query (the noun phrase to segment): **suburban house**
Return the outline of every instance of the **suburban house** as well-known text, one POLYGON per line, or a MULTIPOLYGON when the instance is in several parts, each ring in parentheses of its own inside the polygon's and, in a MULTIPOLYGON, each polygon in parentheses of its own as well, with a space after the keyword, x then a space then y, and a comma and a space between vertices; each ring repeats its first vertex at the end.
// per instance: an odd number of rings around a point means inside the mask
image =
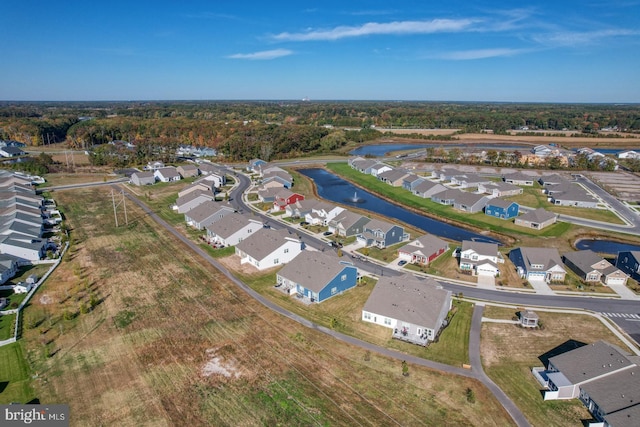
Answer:
POLYGON ((488 201, 487 205, 485 207, 485 213, 486 215, 503 219, 510 219, 518 216, 519 206, 517 203, 509 201, 502 199, 496 198, 488 201))
POLYGON ((260 187, 258 190, 258 198, 261 202, 266 203, 272 203, 275 201, 276 195, 282 191, 282 187, 278 186, 279 187, 260 187))
POLYGON ((510 251, 509 255, 509 259, 513 262, 520 277, 529 281, 542 281, 547 283, 556 282, 564 282, 566 273, 561 259, 557 249, 553 248, 520 247, 510 251))
POLYGON ((382 181, 387 183, 395 187, 401 187, 403 184, 404 178, 410 174, 406 170, 402 169, 391 169, 393 170, 386 171, 378 174, 378 178, 382 181))
POLYGON ((358 278, 357 268, 352 263, 342 260, 333 254, 314 251, 303 251, 283 267, 277 274, 277 287, 282 287, 288 294, 296 294, 301 298, 312 303, 319 303, 356 286, 358 278))
POLYGON ((203 192, 211 191, 211 187, 205 183, 201 181, 197 181, 199 182, 195 182, 188 186, 178 192, 178 198, 185 196, 185 195, 195 191, 205 191, 203 192))
POLYGON ((175 167, 163 167, 165 168, 160 168, 154 171, 154 175, 157 180, 161 182, 172 182, 181 180, 181 177, 175 167))
POLYGON ((505 183, 508 183, 513 185, 524 186, 533 186, 535 181, 538 179, 534 177, 518 171, 513 173, 503 175, 503 179, 505 183))
MULTIPOLYGON (((209 183, 208 185, 213 188, 219 188, 225 185, 227 181, 225 172, 219 169, 215 168, 206 173, 202 173, 203 177, 198 182, 204 182, 209 183)), ((202 163, 201 167, 206 167, 202 163)))
POLYGON ((153 171, 145 171, 141 172, 136 172, 131 175, 131 183, 137 186, 147 185, 151 185, 155 183, 156 179, 153 171))
POLYGON ((455 176, 463 176, 465 173, 457 169, 451 168, 443 168, 440 170, 432 170, 432 178, 441 180, 442 181, 452 181, 455 176))
POLYGON ((640 281, 640 251, 622 251, 618 253, 616 260, 616 267, 623 271, 625 273, 629 275, 632 279, 640 281))
POLYGON ((451 292, 443 289, 436 281, 430 278, 420 279, 412 275, 407 274, 399 277, 381 277, 376 284, 362 310, 362 320, 392 329, 392 337, 398 339, 425 346, 436 338, 441 330, 446 324, 447 315, 452 306, 451 297, 451 292))
POLYGON ((247 167, 247 170, 251 172, 258 173, 260 172, 260 167, 265 165, 268 163, 267 162, 261 159, 255 159, 249 160, 249 163, 247 167))
POLYGON ((599 202, 579 184, 571 183, 565 187, 564 191, 553 191, 553 187, 546 191, 549 195, 548 199, 552 204, 560 206, 567 206, 587 208, 597 208, 599 202))
POLYGON ((628 275, 594 252, 590 250, 581 250, 567 253, 563 255, 563 260, 565 265, 577 274, 580 278, 586 282, 601 282, 607 286, 614 285, 625 285, 627 281, 628 275))
POLYGON ((501 253, 499 252, 497 243, 493 243, 464 240, 459 254, 459 263, 460 269, 470 271, 475 275, 497 277, 500 273, 499 263, 504 263, 504 259, 501 253))
POLYGON ((152 162, 148 162, 148 163, 144 168, 144 170, 151 171, 156 171, 157 169, 164 168, 165 166, 165 164, 161 161, 156 161, 152 162))
POLYGON ((488 183, 480 183, 478 186, 478 190, 479 192, 488 194, 494 197, 505 197, 517 195, 523 193, 523 189, 513 184, 508 183, 504 182, 492 182, 488 183))
POLYGON ((265 185, 271 183, 276 183, 285 188, 291 188, 293 185, 293 180, 292 176, 288 173, 284 171, 277 171, 269 173, 262 178, 262 184, 265 185))
POLYGON ((7 158, 20 156, 25 154, 25 153, 21 148, 12 146, 3 146, 5 147, 0 147, 0 156, 7 158))
POLYGON ((466 212, 471 213, 481 212, 489 201, 489 198, 481 194, 472 193, 466 192, 462 192, 454 199, 453 208, 466 212))
POLYGON ((273 203, 273 211, 284 211, 287 206, 294 203, 298 201, 304 200, 304 196, 300 194, 292 192, 284 187, 275 195, 273 203))
POLYGON ((625 151, 618 153, 617 157, 620 159, 640 159, 640 152, 629 150, 630 151, 625 151))
POLYGON ((354 159, 350 164, 352 168, 362 173, 367 174, 371 174, 371 168, 380 163, 376 160, 359 158, 360 159, 354 159))
POLYGON ((185 213, 206 201, 215 201, 215 197, 211 191, 205 191, 199 190, 190 192, 183 196, 178 198, 176 202, 176 206, 178 213, 184 214, 185 213))
POLYGON ((357 241, 367 246, 375 246, 379 248, 384 248, 409 239, 409 235, 405 233, 403 227, 382 220, 372 219, 363 225, 363 231, 357 235, 357 241))
POLYGON ((546 210, 542 208, 539 208, 528 212, 520 216, 515 218, 514 223, 516 225, 534 229, 536 230, 540 230, 557 222, 557 214, 546 210))
POLYGON ((235 254, 239 256, 241 264, 251 264, 259 270, 263 270, 289 262, 299 254, 303 248, 303 244, 295 235, 291 235, 286 229, 278 230, 263 227, 251 235, 240 242, 235 247, 235 254))
POLYGON ((596 422, 590 422, 589 426, 624 427, 637 426, 640 409, 640 382, 638 378, 640 367, 625 353, 618 347, 604 341, 598 341, 548 358, 546 369, 542 367, 532 369, 533 375, 545 389, 544 400, 580 399, 594 418, 596 422))
POLYGON ((302 199, 290 204, 285 207, 285 212, 284 216, 288 217, 297 218, 304 218, 308 214, 312 212, 313 208, 317 205, 322 202, 316 199, 302 199))
POLYGON ((330 204, 323 201, 320 201, 313 207, 311 212, 305 215, 305 221, 309 222, 310 224, 327 226, 329 222, 338 215, 345 211, 345 209, 339 206, 330 204))
POLYGON ((186 212, 185 213, 185 220, 188 225, 200 230, 217 221, 225 216, 234 212, 234 208, 230 204, 222 202, 217 202, 208 200, 193 208, 186 212))
POLYGON ((412 192, 417 185, 422 182, 425 181, 425 178, 417 175, 413 173, 408 174, 403 180, 402 186, 403 188, 412 192))
POLYGON ((456 199, 460 197, 464 192, 458 189, 448 189, 443 191, 442 191, 431 196, 431 200, 434 202, 445 205, 453 205, 456 199))
POLYGON ((436 194, 447 190, 447 188, 441 184, 432 181, 426 180, 421 180, 418 184, 414 186, 413 191, 412 191, 414 195, 424 198, 429 198, 436 194))
POLYGON ((375 165, 370 168, 370 172, 369 172, 372 176, 377 177, 381 174, 388 171, 391 171, 392 169, 390 166, 383 163, 376 163, 375 165))
POLYGON ((329 221, 327 230, 337 235, 347 237, 354 236, 364 231, 364 225, 372 219, 347 210, 345 210, 329 221))
POLYGON ((418 238, 404 246, 398 249, 398 255, 401 260, 416 264, 427 265, 444 253, 450 248, 447 242, 431 234, 427 234, 418 238))
POLYGON ((36 261, 45 257, 48 244, 46 239, 41 239, 13 233, 6 235, 0 235, 0 253, 14 256, 18 262, 31 261, 36 261))
POLYGON ((557 174, 552 174, 548 175, 544 175, 542 176, 538 179, 539 184, 545 187, 556 185, 561 185, 564 183, 570 182, 567 179, 557 174))
POLYGON ((479 185, 490 182, 487 178, 478 175, 474 173, 465 173, 461 175, 456 175, 451 178, 451 185, 457 185, 461 188, 468 189, 473 188, 477 188, 479 185))
POLYGON ((182 165, 177 167, 176 170, 180 175, 183 178, 195 177, 199 175, 199 171, 198 167, 194 165, 189 164, 187 165, 182 165))
POLYGON ((33 287, 33 283, 19 282, 13 286, 13 289, 14 293, 19 294, 28 293, 33 287))
POLYGON ((212 243, 218 244, 224 246, 234 246, 254 233, 263 228, 262 222, 249 218, 247 218, 237 213, 233 213, 222 217, 221 219, 206 226, 207 234, 207 240, 212 243))
POLYGON ((0 254, 0 285, 4 284, 13 277, 15 276, 18 270, 18 266, 15 258, 9 255, 0 254))

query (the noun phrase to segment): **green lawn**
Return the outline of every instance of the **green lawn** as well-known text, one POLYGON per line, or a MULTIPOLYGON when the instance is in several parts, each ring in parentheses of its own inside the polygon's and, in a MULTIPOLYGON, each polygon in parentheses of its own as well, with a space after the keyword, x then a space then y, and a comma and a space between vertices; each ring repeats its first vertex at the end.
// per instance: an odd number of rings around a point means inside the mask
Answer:
POLYGON ((5 404, 13 402, 27 403, 35 398, 35 394, 30 384, 30 374, 21 342, 18 342, 0 347, 0 403, 5 404))
POLYGON ((0 316, 0 341, 2 341, 11 338, 13 335, 14 328, 13 327, 13 323, 15 319, 15 313, 10 315, 4 315, 0 316))

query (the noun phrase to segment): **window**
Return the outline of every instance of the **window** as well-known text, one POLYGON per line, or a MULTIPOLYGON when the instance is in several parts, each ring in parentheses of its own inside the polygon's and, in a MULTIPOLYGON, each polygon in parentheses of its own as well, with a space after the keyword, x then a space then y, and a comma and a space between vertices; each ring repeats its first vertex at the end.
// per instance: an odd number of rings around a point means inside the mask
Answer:
POLYGON ((364 312, 363 314, 363 318, 366 320, 371 320, 371 313, 367 312, 364 312))
POLYGON ((275 265, 279 264, 279 259, 277 258, 275 259, 274 260, 274 264, 277 264, 275 265))
POLYGON ((331 295, 335 295, 337 292, 337 287, 333 287, 331 290, 331 295))
POLYGON ((344 273, 341 277, 341 281, 346 281, 347 277, 346 273, 345 275, 344 273))
POLYGON ((384 324, 388 326, 392 325, 391 324, 391 319, 385 317, 384 320, 384 324))
POLYGON ((289 252, 289 248, 285 248, 284 251, 284 253, 288 253, 289 252))

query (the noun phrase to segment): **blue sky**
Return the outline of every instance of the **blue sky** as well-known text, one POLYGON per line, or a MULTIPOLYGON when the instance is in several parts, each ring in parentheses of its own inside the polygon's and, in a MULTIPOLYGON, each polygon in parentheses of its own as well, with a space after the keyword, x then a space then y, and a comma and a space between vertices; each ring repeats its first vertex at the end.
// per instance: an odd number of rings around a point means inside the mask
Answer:
POLYGON ((22 0, 0 2, 3 27, 0 39, 0 100, 150 100, 195 99, 296 99, 474 101, 551 102, 640 102, 640 0, 560 0, 523 3, 500 1, 304 1, 118 1, 44 1, 22 0))

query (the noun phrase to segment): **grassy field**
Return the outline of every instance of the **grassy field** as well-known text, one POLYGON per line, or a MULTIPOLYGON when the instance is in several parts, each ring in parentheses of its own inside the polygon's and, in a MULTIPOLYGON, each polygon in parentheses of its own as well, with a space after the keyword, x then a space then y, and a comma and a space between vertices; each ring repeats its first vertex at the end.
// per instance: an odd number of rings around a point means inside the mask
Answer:
MULTIPOLYGON (((402 377, 400 363, 353 347, 284 319, 248 298, 215 269, 203 263, 135 207, 127 205, 129 225, 115 229, 108 188, 96 188, 60 193, 56 198, 64 206, 73 230, 71 248, 67 258, 34 297, 25 314, 24 344, 28 368, 25 372, 37 372, 38 376, 30 385, 41 402, 70 403, 73 425, 359 425, 433 425, 436 419, 438 425, 513 425, 505 411, 478 382, 412 366, 410 377, 402 377), (99 299, 93 310, 85 313, 79 309, 91 294, 99 299), (476 390, 476 403, 467 403, 466 388, 476 390)), ((7 390, 20 384, 16 379, 0 395, 2 403, 15 399, 7 390)), ((149 198, 163 203, 162 196, 154 193, 149 198)))
POLYGON ((30 370, 26 361, 22 343, 18 342, 0 347, 0 402, 4 404, 13 402, 26 403, 31 401, 37 397, 31 385, 30 370))
MULTIPOLYGON (((591 418, 584 405, 577 400, 565 401, 543 401, 540 391, 541 387, 530 372, 532 367, 543 366, 540 356, 570 340, 589 343, 602 339, 625 348, 624 344, 617 339, 600 321, 590 316, 559 313, 537 312, 545 329, 528 330, 511 324, 483 323, 481 338, 481 349, 483 365, 486 372, 516 404, 534 426, 552 425, 573 426, 582 426, 582 420, 591 418)), ((511 319, 517 310, 489 306, 485 308, 484 317, 499 319, 511 319)))

